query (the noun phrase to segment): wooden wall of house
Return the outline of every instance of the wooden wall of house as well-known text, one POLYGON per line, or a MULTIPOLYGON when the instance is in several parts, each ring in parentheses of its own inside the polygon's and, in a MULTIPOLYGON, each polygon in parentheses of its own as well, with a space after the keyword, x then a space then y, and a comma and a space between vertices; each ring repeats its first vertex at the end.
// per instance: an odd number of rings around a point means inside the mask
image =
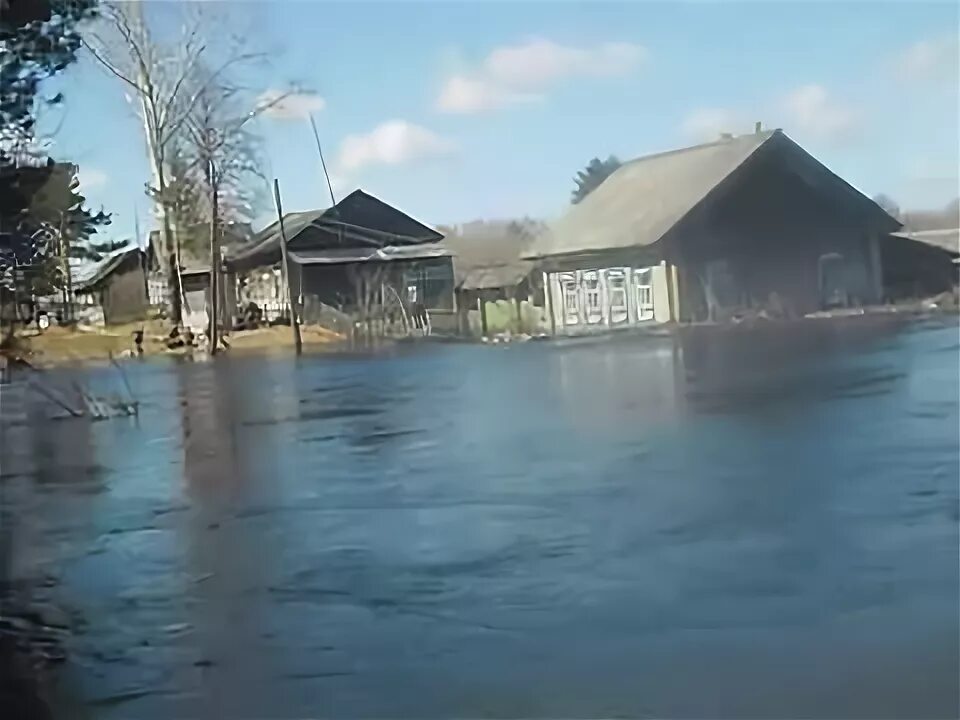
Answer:
POLYGON ((884 279, 885 298, 891 301, 927 297, 951 290, 957 284, 960 267, 954 261, 956 256, 945 250, 910 239, 893 236, 887 236, 881 240, 881 251, 884 279))
MULTIPOLYGON (((350 312, 356 307, 356 296, 355 273, 360 269, 373 266, 359 264, 327 265, 292 265, 291 280, 295 293, 311 296, 320 302, 335 308, 350 312)), ((429 309, 454 310, 454 282, 451 258, 447 257, 416 261, 394 261, 386 264, 387 270, 383 281, 403 297, 406 290, 404 277, 409 275, 429 284, 425 305, 429 309)))
POLYGON ((731 188, 675 229, 667 241, 669 261, 679 266, 681 297, 680 306, 682 320, 724 320, 735 314, 763 310, 788 317, 798 317, 824 308, 823 280, 841 277, 847 303, 854 306, 880 302, 882 285, 878 244, 879 232, 870 220, 856 214, 838 198, 820 195, 777 168, 759 169, 737 186, 731 188), (707 287, 712 288, 712 303, 708 298, 707 287))
POLYGON ((146 279, 139 257, 134 254, 129 257, 104 280, 99 290, 101 303, 104 313, 105 324, 118 324, 145 319, 148 306, 146 279))

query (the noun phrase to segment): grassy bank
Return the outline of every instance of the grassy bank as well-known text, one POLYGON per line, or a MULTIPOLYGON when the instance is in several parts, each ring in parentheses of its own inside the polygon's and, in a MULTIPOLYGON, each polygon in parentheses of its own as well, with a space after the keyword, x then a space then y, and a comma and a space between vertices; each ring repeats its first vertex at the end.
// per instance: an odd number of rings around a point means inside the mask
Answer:
MULTIPOLYGON (((166 341, 170 327, 161 321, 153 320, 142 323, 134 323, 104 328, 72 328, 52 327, 42 332, 32 329, 18 332, 6 354, 22 357, 37 365, 53 365, 74 362, 96 362, 108 360, 111 356, 116 357, 135 355, 134 332, 143 329, 143 357, 207 353, 195 348, 167 348, 166 341)), ((293 351, 294 343, 291 329, 285 325, 231 333, 227 336, 228 353, 255 352, 286 353, 293 351)), ((343 341, 343 336, 321 327, 304 327, 301 332, 304 350, 310 352, 330 350, 343 341)))

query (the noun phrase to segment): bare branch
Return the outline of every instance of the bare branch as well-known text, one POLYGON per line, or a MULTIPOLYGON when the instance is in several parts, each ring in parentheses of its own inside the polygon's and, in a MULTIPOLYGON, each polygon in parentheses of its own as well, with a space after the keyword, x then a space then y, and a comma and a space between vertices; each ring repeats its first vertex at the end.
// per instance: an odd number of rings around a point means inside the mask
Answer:
POLYGON ((161 122, 165 124, 169 117, 179 96, 180 91, 183 85, 191 76, 202 55, 206 48, 205 44, 201 44, 195 51, 190 50, 190 46, 199 33, 195 26, 186 42, 187 51, 183 65, 179 75, 169 96, 165 105, 160 113, 161 122))
POLYGON ((142 92, 140 86, 121 72, 114 64, 110 62, 103 56, 86 40, 81 40, 83 45, 99 64, 116 77, 131 87, 139 94, 142 92))
POLYGON ((169 141, 170 137, 177 132, 192 111, 197 102, 203 93, 215 83, 219 77, 223 75, 229 68, 237 64, 250 61, 260 55, 257 53, 250 53, 230 58, 221 65, 217 70, 213 72, 193 95, 182 112, 179 118, 171 122, 167 130, 167 137, 162 140, 163 145, 169 141))

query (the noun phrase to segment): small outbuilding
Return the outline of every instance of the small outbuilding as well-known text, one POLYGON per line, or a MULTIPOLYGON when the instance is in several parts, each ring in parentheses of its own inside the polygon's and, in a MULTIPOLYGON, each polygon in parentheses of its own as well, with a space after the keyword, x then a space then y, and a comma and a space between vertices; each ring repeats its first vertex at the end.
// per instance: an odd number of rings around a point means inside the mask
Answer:
POLYGON ((884 241, 882 248, 882 259, 884 275, 884 289, 886 298, 891 301, 928 297, 952 290, 956 287, 960 278, 960 228, 919 231, 904 230, 890 234, 884 241))
POLYGON ((75 272, 72 282, 74 295, 79 305, 96 306, 102 309, 105 325, 120 324, 144 319, 149 308, 146 273, 146 255, 138 248, 125 248, 114 253, 95 265, 87 266, 75 272))
POLYGON ((542 323, 542 302, 535 306, 535 296, 542 288, 539 276, 534 270, 534 263, 521 257, 536 233, 542 229, 539 222, 528 220, 511 221, 478 221, 450 228, 446 235, 445 243, 452 253, 456 286, 457 330, 462 335, 488 335, 507 331, 525 333, 537 331, 542 323))

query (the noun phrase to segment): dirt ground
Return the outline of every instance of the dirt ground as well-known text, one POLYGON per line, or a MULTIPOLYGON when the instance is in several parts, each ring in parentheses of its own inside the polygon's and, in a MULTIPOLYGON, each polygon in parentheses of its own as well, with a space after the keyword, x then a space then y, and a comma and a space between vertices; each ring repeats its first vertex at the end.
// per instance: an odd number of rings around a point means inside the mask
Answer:
MULTIPOLYGON (((231 351, 245 351, 249 350, 262 351, 291 352, 294 347, 293 333, 289 326, 276 326, 247 331, 235 331, 230 333, 227 340, 231 351)), ((307 326, 301 328, 301 337, 304 350, 328 350, 346 339, 340 334, 318 326, 307 326)))

